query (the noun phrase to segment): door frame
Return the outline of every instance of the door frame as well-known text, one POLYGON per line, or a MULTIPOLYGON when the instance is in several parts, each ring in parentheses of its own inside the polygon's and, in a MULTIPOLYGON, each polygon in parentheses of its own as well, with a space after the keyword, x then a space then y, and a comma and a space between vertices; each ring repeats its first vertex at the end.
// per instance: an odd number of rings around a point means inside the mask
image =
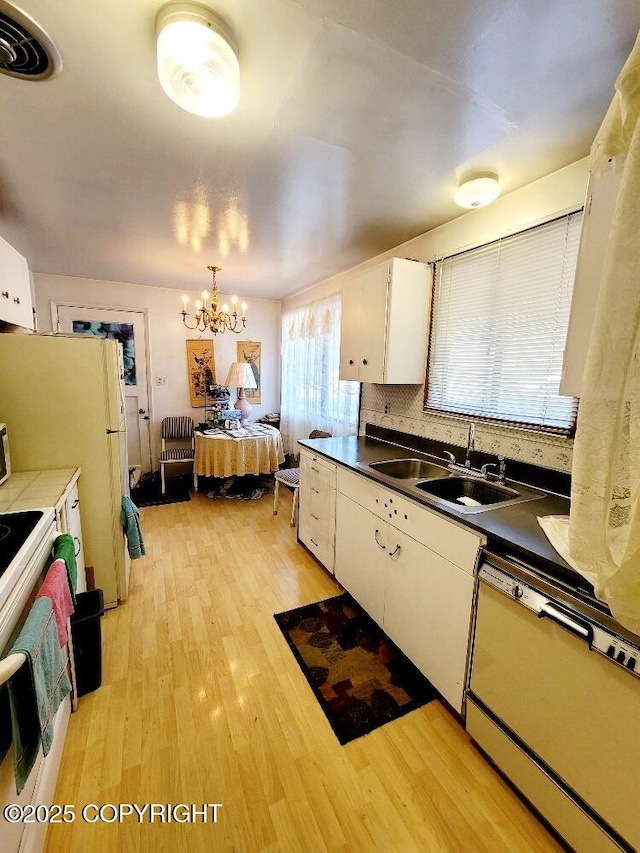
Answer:
POLYGON ((131 306, 108 304, 91 304, 74 300, 50 300, 51 322, 54 333, 65 334, 72 334, 67 332, 61 331, 58 313, 58 308, 68 308, 81 310, 124 312, 142 315, 144 323, 144 341, 145 357, 144 362, 146 369, 146 389, 147 403, 149 459, 150 471, 153 471, 154 460, 151 427, 153 420, 153 403, 151 373, 150 340, 149 335, 149 310, 131 306))

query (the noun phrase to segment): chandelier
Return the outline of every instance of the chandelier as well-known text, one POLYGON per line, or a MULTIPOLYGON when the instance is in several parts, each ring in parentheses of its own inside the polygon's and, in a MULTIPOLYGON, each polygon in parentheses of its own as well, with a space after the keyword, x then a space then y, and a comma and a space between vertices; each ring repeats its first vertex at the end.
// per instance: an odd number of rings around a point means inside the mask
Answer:
POLYGON ((213 280, 211 294, 211 305, 208 309, 205 304, 209 297, 207 290, 202 293, 203 301, 197 300, 195 304, 196 310, 195 315, 189 315, 186 310, 188 299, 186 294, 182 296, 183 307, 181 312, 183 324, 190 330, 206 331, 208 329, 215 335, 229 331, 239 334, 245 328, 247 303, 242 302, 241 307, 242 315, 238 317, 237 304, 237 298, 234 294, 231 299, 232 305, 231 313, 226 303, 222 305, 222 310, 218 311, 219 296, 216 280, 216 272, 220 271, 220 267, 210 265, 206 267, 212 272, 213 280), (188 318, 193 324, 188 323, 188 318))

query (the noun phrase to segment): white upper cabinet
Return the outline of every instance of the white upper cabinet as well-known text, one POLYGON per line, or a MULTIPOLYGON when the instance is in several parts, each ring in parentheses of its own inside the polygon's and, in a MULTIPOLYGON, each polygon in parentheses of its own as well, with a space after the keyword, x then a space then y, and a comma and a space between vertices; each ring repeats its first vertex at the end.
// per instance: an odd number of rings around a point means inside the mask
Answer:
POLYGON ((30 275, 27 260, 0 236, 0 320, 9 323, 29 329, 34 329, 33 308, 30 275))
POLYGON ((601 175, 590 175, 587 192, 575 277, 568 330, 563 363, 563 372, 559 391, 561 395, 579 397, 582 389, 582 379, 604 264, 615 204, 621 179, 611 168, 601 175))
POLYGON ((340 368, 340 379, 381 384, 422 384, 424 380, 431 282, 430 272, 423 263, 399 258, 394 258, 357 274, 346 283, 342 293, 340 368))

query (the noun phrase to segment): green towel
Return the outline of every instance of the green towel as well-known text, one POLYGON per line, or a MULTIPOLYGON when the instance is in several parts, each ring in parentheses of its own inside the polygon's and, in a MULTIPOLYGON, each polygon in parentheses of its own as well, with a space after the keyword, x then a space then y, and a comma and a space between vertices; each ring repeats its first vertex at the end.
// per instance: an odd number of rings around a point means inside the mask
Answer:
POLYGON ((69 585, 73 603, 76 604, 77 572, 77 568, 74 543, 73 538, 68 534, 61 534, 56 538, 54 546, 54 559, 63 559, 66 566, 69 585))
POLYGON ((8 682, 15 760, 15 775, 17 794, 21 792, 33 767, 41 744, 45 757, 49 752, 53 738, 53 720, 58 707, 71 688, 66 671, 66 663, 59 645, 57 628, 51 600, 44 596, 35 600, 19 635, 10 653, 25 653, 27 660, 8 682))
POLYGON ((121 506, 120 522, 126 534, 127 540, 128 552, 131 559, 136 559, 146 554, 140 523, 139 510, 127 495, 122 497, 121 506))

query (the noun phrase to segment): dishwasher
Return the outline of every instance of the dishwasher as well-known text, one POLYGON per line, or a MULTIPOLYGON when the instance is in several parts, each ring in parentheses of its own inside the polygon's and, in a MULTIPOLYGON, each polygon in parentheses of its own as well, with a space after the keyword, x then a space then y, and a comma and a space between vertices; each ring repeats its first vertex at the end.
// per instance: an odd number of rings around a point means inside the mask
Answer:
POLYGON ((640 785, 640 638, 618 624, 604 605, 585 588, 554 577, 514 557, 485 552, 479 568, 476 618, 466 708, 466 726, 471 738, 569 845, 579 853, 637 852, 640 847, 640 809, 637 802, 640 785))

